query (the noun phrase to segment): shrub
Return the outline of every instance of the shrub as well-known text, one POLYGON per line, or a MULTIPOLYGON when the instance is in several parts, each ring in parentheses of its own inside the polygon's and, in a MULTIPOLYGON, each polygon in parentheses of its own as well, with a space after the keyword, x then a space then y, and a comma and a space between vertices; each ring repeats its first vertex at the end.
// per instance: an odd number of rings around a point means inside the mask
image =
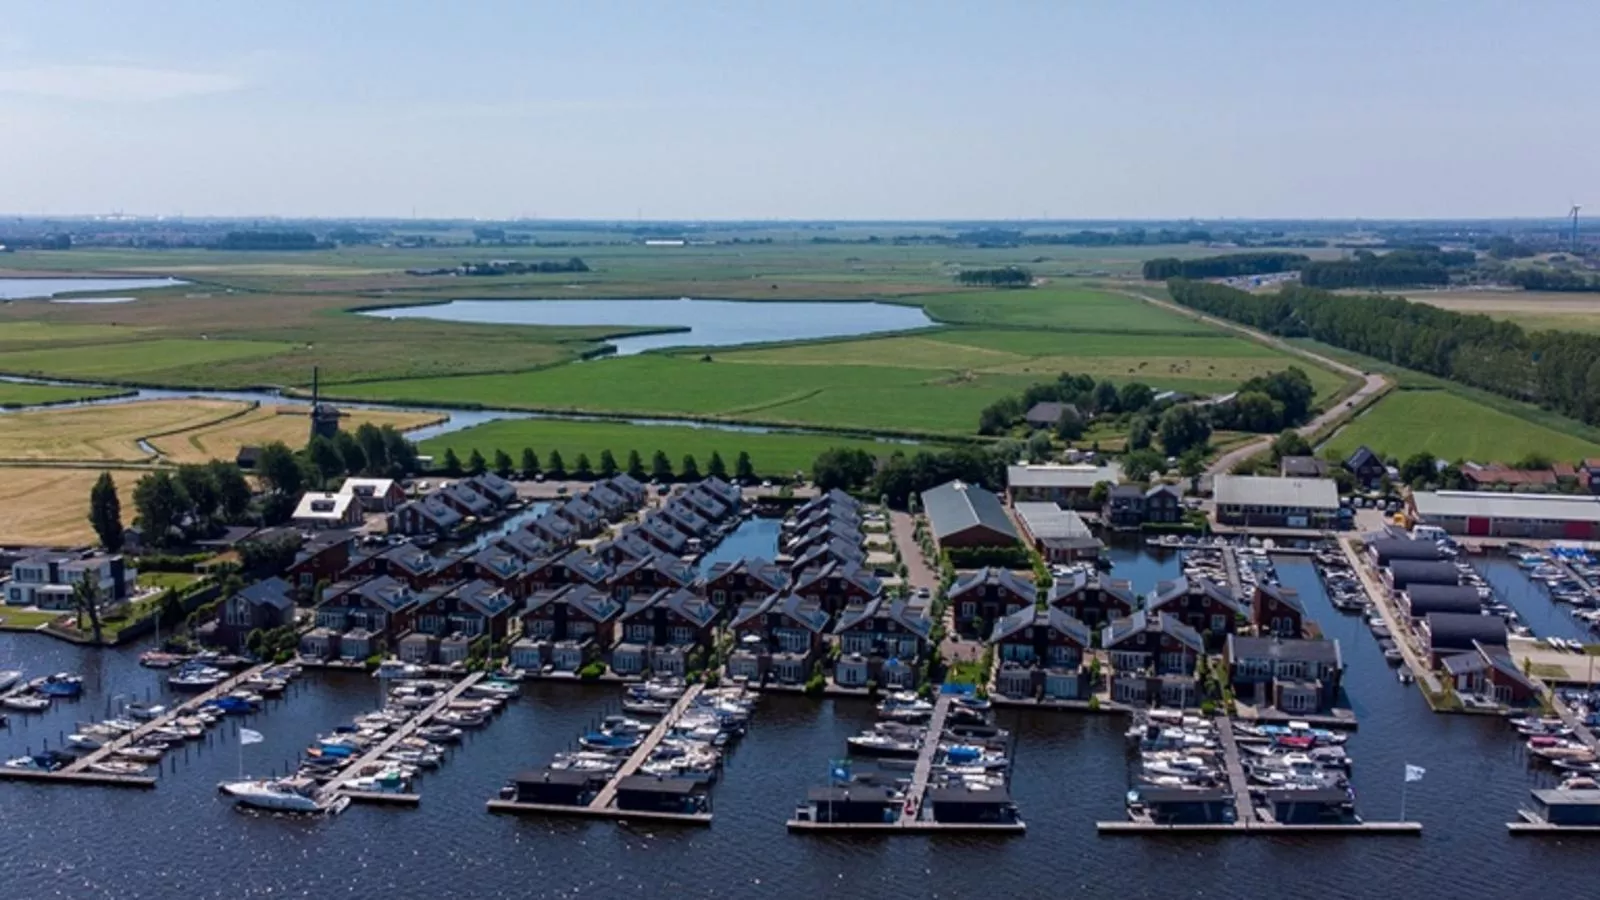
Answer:
POLYGON ((864 684, 869 698, 876 699, 879 695, 879 686, 875 679, 870 679, 864 684))
POLYGON ((589 681, 593 681, 597 680, 603 676, 606 668, 604 663, 598 660, 593 660, 579 669, 578 674, 581 680, 589 681))
POLYGON ((374 670, 382 663, 382 655, 378 653, 374 653, 365 659, 364 665, 367 669, 374 670))
POLYGON ((826 680, 819 670, 813 674, 807 681, 804 687, 804 691, 807 696, 815 698, 820 698, 824 694, 826 687, 826 680))
POLYGON ((1202 716, 1210 717, 1214 715, 1216 710, 1216 704, 1210 700, 1206 700, 1201 703, 1200 709, 1202 716))

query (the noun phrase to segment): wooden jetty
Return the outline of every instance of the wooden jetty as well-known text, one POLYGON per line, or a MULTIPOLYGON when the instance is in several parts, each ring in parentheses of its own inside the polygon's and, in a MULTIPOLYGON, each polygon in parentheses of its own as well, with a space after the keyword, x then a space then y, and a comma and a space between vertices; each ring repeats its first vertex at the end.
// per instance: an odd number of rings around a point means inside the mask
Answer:
POLYGON ((1221 554, 1225 569, 1228 586, 1235 597, 1242 596, 1242 581, 1240 577, 1236 549, 1230 544, 1224 544, 1221 549, 1221 554))
POLYGON ((1231 719, 1222 715, 1215 720, 1218 735, 1224 755, 1225 770, 1234 796, 1236 823, 1254 823, 1256 818, 1247 780, 1243 771, 1238 746, 1234 734, 1231 719))
POLYGON ((651 730, 623 764, 587 805, 530 803, 498 799, 488 800, 487 807, 491 813, 538 814, 603 819, 652 821, 697 825, 710 825, 712 813, 674 813, 618 809, 614 804, 619 786, 624 779, 635 774, 671 729, 691 707, 704 688, 700 683, 689 686, 674 705, 651 730))
POLYGON ((906 794, 906 803, 899 822, 902 828, 911 823, 919 821, 924 807, 924 801, 935 755, 953 699, 950 695, 940 695, 936 700, 933 713, 913 771, 912 783, 906 794))
POLYGON ((420 795, 413 793, 404 794, 345 790, 344 785, 355 777, 357 773, 378 762, 402 740, 411 736, 418 729, 426 725, 438 714, 484 677, 484 673, 477 672, 468 675, 364 754, 344 767, 336 777, 324 785, 318 792, 319 800, 331 800, 340 795, 347 797, 353 802, 362 802, 414 806, 420 803, 420 795))

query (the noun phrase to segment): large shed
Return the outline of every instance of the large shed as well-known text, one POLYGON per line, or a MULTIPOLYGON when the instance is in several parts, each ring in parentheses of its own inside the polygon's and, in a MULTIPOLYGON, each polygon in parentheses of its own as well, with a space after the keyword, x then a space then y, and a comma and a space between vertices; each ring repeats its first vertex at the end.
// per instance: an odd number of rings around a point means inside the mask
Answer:
POLYGON ((923 492, 920 498, 935 541, 940 548, 1006 547, 1018 543, 1018 536, 998 497, 980 486, 956 480, 923 492))

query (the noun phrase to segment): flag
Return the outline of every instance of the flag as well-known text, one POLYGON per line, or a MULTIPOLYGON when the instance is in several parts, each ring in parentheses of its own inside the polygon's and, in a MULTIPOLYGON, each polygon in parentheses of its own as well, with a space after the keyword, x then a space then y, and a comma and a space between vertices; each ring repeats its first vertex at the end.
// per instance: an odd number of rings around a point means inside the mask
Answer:
POLYGON ((849 781, 851 762, 848 758, 844 759, 836 759, 830 761, 830 778, 836 781, 849 781))
POLYGON ((1426 771, 1423 767, 1411 764, 1406 764, 1404 779, 1406 783, 1421 781, 1424 776, 1426 771))
POLYGON ((260 743, 264 741, 264 735, 257 731, 246 728, 241 728, 238 733, 240 744, 245 745, 260 743))

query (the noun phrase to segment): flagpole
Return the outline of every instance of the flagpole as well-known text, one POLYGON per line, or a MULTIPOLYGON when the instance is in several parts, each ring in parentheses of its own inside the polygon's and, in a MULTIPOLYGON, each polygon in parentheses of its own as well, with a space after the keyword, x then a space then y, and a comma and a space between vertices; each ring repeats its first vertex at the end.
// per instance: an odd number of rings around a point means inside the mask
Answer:
POLYGON ((1406 821, 1405 808, 1406 810, 1406 797, 1410 781, 1409 777, 1404 777, 1403 782, 1400 815, 1400 822, 1406 821))

